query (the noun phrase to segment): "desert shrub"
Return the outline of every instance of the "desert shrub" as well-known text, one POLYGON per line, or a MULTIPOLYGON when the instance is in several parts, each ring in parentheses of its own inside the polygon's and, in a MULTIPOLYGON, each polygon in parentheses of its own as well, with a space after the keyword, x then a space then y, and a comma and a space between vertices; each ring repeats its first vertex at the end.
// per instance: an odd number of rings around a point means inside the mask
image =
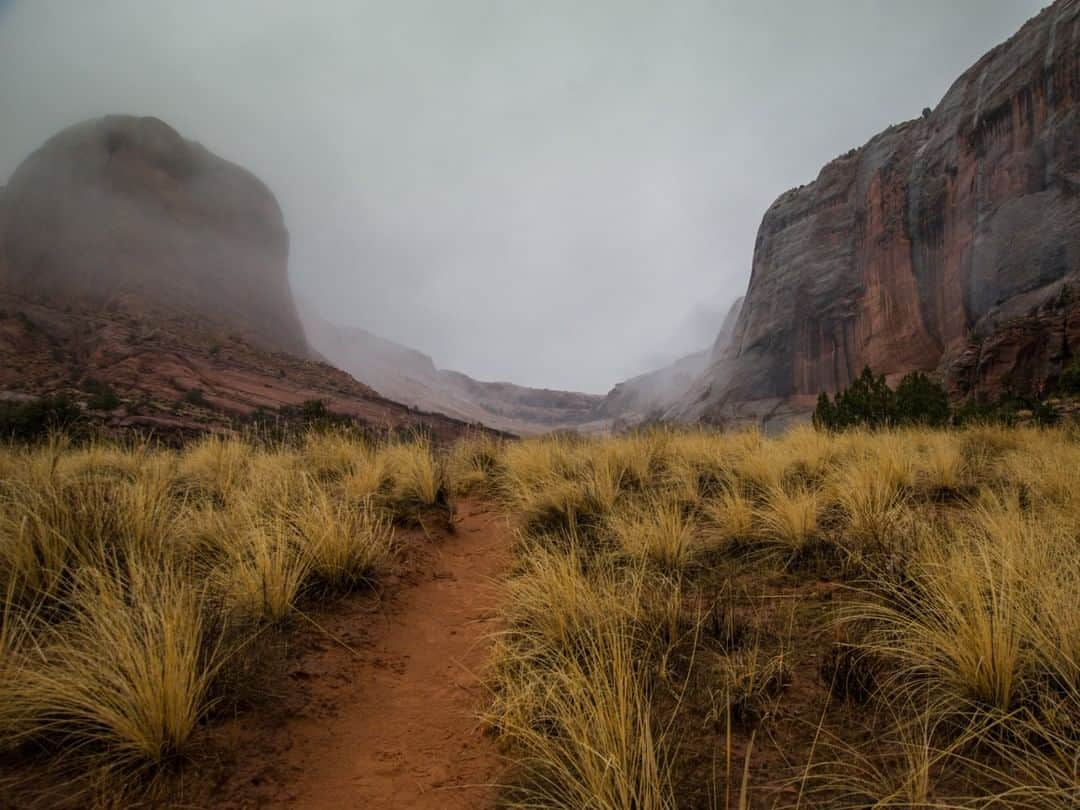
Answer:
POLYGON ((348 416, 331 411, 324 400, 305 400, 298 406, 280 406, 278 413, 279 417, 288 424, 291 431, 301 434, 312 431, 338 430, 344 428, 350 428, 353 424, 353 420, 348 416))
POLYGON ((610 519, 609 526, 620 548, 627 554, 670 573, 680 573, 692 559, 696 544, 696 529, 693 519, 689 518, 677 502, 655 499, 644 503, 638 508, 617 513, 610 519))
POLYGON ((399 521, 420 521, 426 513, 440 512, 449 517, 450 499, 449 484, 443 462, 433 445, 426 439, 418 438, 411 441, 394 443, 381 450, 380 454, 384 459, 388 488, 384 498, 390 510, 399 521))
POLYGON ((767 652, 757 643, 746 648, 712 655, 714 703, 713 712, 716 720, 729 717, 738 723, 759 719, 767 713, 769 704, 790 681, 791 675, 782 649, 773 653, 767 652))
POLYGON ((447 473, 453 493, 462 495, 479 492, 490 494, 494 491, 495 477, 501 463, 502 447, 500 440, 487 433, 479 432, 462 439, 455 443, 447 460, 447 473))
POLYGON ((82 382, 81 389, 89 395, 86 406, 93 410, 111 411, 120 406, 120 401, 114 390, 107 382, 94 378, 90 378, 82 382))
POLYGON ((1060 417, 1057 411, 1050 402, 1036 397, 1008 394, 996 400, 979 399, 973 396, 956 410, 953 419, 954 424, 963 426, 1000 424, 1009 427, 1026 422, 1043 427, 1047 427, 1057 423, 1060 417))
POLYGON ((513 806, 570 808, 591 807, 616 809, 630 807, 666 810, 675 806, 669 772, 670 744, 653 718, 648 663, 634 629, 635 591, 641 582, 623 578, 611 567, 584 574, 585 559, 573 545, 555 555, 531 548, 524 571, 510 583, 507 594, 508 629, 496 644, 492 666, 495 703, 487 718, 520 765, 525 777, 513 806))
POLYGON ((211 707, 208 698, 214 677, 223 660, 224 649, 218 644, 205 617, 199 586, 178 570, 146 560, 130 560, 122 565, 81 569, 71 602, 72 618, 61 626, 49 627, 40 635, 35 659, 24 666, 14 697, 21 705, 20 739, 46 739, 121 772, 159 767, 186 753, 194 729, 211 707))
POLYGON ((703 509, 703 531, 706 546, 729 551, 747 545, 753 537, 754 527, 754 512, 753 503, 736 490, 730 488, 705 502, 703 509))
POLYGON ((923 425, 940 428, 948 423, 951 413, 948 395, 943 385, 930 379, 927 375, 920 372, 912 372, 903 377, 896 388, 893 423, 899 425, 923 425))
POLYGON ((841 430, 862 426, 874 429, 888 426, 923 425, 938 427, 948 423, 951 413, 947 392, 944 387, 921 372, 911 372, 902 378, 895 391, 888 386, 883 375, 875 376, 868 366, 846 389, 838 392, 832 401, 824 391, 819 396, 813 416, 814 427, 824 430, 841 430))
POLYGON ((65 395, 59 395, 43 397, 24 402, 0 402, 0 437, 21 442, 31 442, 43 439, 51 432, 72 432, 77 428, 82 420, 82 414, 78 407, 65 395))
POLYGON ((819 522, 821 504, 819 492, 803 489, 787 490, 781 487, 775 487, 768 492, 763 504, 756 513, 757 539, 768 549, 777 553, 790 565, 806 562, 820 547, 823 536, 819 522))
POLYGON ((1071 364, 1064 369, 1059 379, 1058 389, 1062 394, 1074 396, 1080 394, 1080 358, 1074 358, 1071 364))
POLYGON ((298 534, 298 538, 310 560, 310 574, 321 587, 337 591, 346 590, 371 580, 379 569, 387 563, 393 548, 393 532, 389 519, 369 502, 360 504, 344 502, 334 498, 321 487, 308 483, 296 504, 287 512, 287 519, 298 534))
POLYGON ((183 402, 198 407, 210 407, 210 403, 206 398, 205 394, 202 388, 198 387, 192 387, 184 392, 182 399, 183 402))

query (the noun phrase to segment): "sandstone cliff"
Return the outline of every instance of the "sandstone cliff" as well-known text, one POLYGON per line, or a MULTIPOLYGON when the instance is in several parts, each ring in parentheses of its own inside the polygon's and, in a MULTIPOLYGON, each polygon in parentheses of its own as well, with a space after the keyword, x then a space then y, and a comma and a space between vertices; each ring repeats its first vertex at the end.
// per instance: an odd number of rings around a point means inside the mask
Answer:
POLYGON ((209 153, 156 119, 112 116, 73 127, 54 137, 22 164, 0 194, 0 398, 18 399, 62 392, 84 401, 87 389, 104 386, 118 398, 118 407, 97 417, 110 429, 140 428, 175 434, 226 428, 245 415, 320 399, 333 411, 378 429, 423 429, 445 439, 471 428, 465 422, 389 400, 355 378, 312 357, 287 281, 288 237, 279 205, 266 187, 250 173, 209 153))
POLYGON ((914 369, 940 372, 957 394, 1038 388, 1050 384, 1080 344, 1080 290, 1069 292, 1080 279, 1080 0, 1058 0, 963 74, 934 109, 918 119, 894 126, 824 167, 815 182, 782 194, 766 213, 757 236, 751 279, 733 339, 667 415, 672 418, 718 420, 785 419, 806 409, 819 391, 842 388, 866 365, 893 377, 914 369))
POLYGON ((266 348, 307 355, 307 344, 294 306, 287 275, 288 237, 280 208, 270 191, 253 175, 186 140, 159 119, 111 116, 75 126, 53 137, 19 167, 0 196, 5 213, 0 220, 0 254, 8 264, 0 279, 6 291, 40 301, 67 304, 76 302, 135 311, 191 312, 227 325, 233 332, 266 348))

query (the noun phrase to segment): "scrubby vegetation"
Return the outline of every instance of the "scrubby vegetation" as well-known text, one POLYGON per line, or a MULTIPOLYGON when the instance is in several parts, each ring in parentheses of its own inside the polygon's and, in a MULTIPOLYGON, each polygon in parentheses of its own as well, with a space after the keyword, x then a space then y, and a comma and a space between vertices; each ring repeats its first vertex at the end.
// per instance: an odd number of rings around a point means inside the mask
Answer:
POLYGON ((819 396, 813 419, 815 426, 823 429, 840 430, 859 426, 874 428, 888 426, 921 425, 940 427, 948 423, 952 414, 947 393, 942 385, 920 372, 913 372, 904 376, 895 390, 888 385, 883 375, 875 375, 867 366, 849 387, 838 392, 832 400, 824 391, 819 396))
POLYGON ((375 581, 393 555, 403 526, 446 519, 451 498, 466 495, 498 504, 516 527, 513 565, 503 589, 503 628, 493 640, 485 721, 512 765, 501 800, 509 807, 647 809, 785 807, 1073 808, 1080 800, 1080 436, 1074 428, 794 429, 780 437, 656 429, 603 440, 566 436, 506 442, 483 433, 443 449, 422 440, 380 442, 328 429, 283 444, 208 437, 179 450, 63 441, 0 450, 0 755, 42 758, 99 790, 145 789, 188 757, 203 725, 243 702, 237 691, 260 665, 262 641, 316 605, 375 581))
POLYGON ((81 412, 72 400, 63 394, 20 401, 0 402, 0 441, 9 440, 24 442, 37 440, 53 432, 61 431, 71 433, 77 428, 82 416, 81 412))
POLYGON ((490 678, 495 697, 488 720, 517 766, 511 806, 580 808, 771 807, 1076 807, 1080 801, 1080 443, 1074 431, 980 427, 957 431, 917 429, 823 433, 801 427, 773 440, 754 433, 719 435, 657 431, 608 440, 542 439, 512 444, 475 465, 475 485, 490 488, 519 521, 515 568, 506 589, 506 630, 497 640, 490 678))
MULTIPOLYGON (((813 423, 818 429, 834 431, 855 428, 869 428, 919 426, 934 427, 997 424, 1010 426, 1023 423, 1045 426, 1053 425, 1061 416, 1051 401, 1043 397, 1010 393, 993 400, 972 396, 952 404, 944 386, 919 371, 904 376, 893 390, 882 375, 876 375, 867 366, 850 385, 831 398, 824 392, 820 392, 813 416, 813 423)), ((1063 396, 1070 396, 1080 393, 1080 367, 1075 364, 1063 371, 1056 392, 1063 396)))
MULTIPOLYGON (((395 553, 396 526, 446 521, 447 483, 443 456, 424 440, 377 443, 348 434, 321 432, 273 446, 211 436, 178 451, 146 445, 76 444, 55 436, 43 445, 0 448, 0 757, 33 756, 83 789, 105 791, 111 807, 125 790, 144 791, 157 784, 188 756, 197 729, 209 718, 236 706, 272 635, 284 632, 293 619, 328 598, 374 582, 395 553)), ((0 776, 0 791, 12 787, 0 776)))
POLYGON ((1063 372, 1059 381, 1059 388, 1063 394, 1075 396, 1080 396, 1080 358, 1074 358, 1072 362, 1063 372))

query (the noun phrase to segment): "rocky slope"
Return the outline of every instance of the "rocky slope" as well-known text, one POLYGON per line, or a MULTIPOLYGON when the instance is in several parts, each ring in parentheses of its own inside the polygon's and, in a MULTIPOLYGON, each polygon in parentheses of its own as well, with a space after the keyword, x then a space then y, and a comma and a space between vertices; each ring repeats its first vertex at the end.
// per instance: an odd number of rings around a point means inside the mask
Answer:
POLYGON ((818 391, 842 388, 866 365, 893 377, 914 369, 939 372, 957 394, 994 394, 1049 386, 1080 345, 1080 0, 1058 0, 963 74, 936 107, 915 120, 894 126, 824 167, 815 182, 782 194, 765 215, 757 237, 750 283, 732 340, 666 415, 678 419, 784 421, 807 410, 818 391))
POLYGON ((276 199, 253 175, 210 154, 156 119, 110 116, 63 131, 25 161, 0 193, 0 400, 17 400, 61 392, 88 402, 87 391, 109 390, 118 401, 98 418, 111 428, 147 428, 170 434, 225 427, 247 414, 321 400, 333 411, 379 429, 423 428, 445 439, 470 428, 465 422, 393 402, 347 374, 313 358, 296 311, 287 277, 288 237, 276 199))
POLYGON ((330 362, 371 386, 384 396, 423 410, 439 412, 455 418, 519 434, 534 434, 560 429, 601 431, 609 427, 609 421, 598 409, 603 400, 599 395, 531 388, 510 383, 478 381, 460 372, 438 369, 428 355, 360 329, 337 326, 322 318, 309 302, 301 301, 300 310, 312 347, 330 362))
POLYGON ((93 394, 107 387, 117 399, 109 411, 96 412, 94 421, 114 431, 134 430, 149 431, 168 437, 230 428, 262 409, 270 419, 276 411, 320 399, 332 413, 353 417, 360 424, 379 430, 422 430, 444 440, 469 432, 472 426, 441 414, 424 412, 386 399, 345 372, 321 362, 263 348, 229 332, 213 322, 187 314, 155 315, 152 319, 127 313, 65 304, 62 308, 0 294, 0 400, 16 401, 63 392, 76 401, 93 402, 93 394))
POLYGON ((10 292, 39 301, 67 304, 83 303, 142 313, 159 309, 167 313, 191 311, 228 324, 235 333, 260 346, 304 357, 308 351, 287 278, 288 236, 280 208, 270 191, 249 172, 217 157, 157 119, 111 116, 77 125, 53 137, 18 168, 2 194, 4 212, 0 221, 0 252, 7 265, 0 284, 10 292))

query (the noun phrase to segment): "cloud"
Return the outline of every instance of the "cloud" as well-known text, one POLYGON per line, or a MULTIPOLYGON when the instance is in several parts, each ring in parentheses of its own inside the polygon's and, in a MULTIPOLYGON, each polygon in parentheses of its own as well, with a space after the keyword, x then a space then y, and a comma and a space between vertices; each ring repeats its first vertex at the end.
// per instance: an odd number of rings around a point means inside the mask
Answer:
POLYGON ((292 234, 292 285, 335 321, 354 324, 430 353, 444 367, 527 384, 601 391, 659 354, 696 350, 701 331, 679 328, 707 301, 722 305, 743 293, 760 216, 780 191, 811 180, 825 161, 934 103, 959 73, 1038 10, 1038 2, 1011 0, 819 3, 613 0, 454 0, 327 0, 303 5, 287 0, 94 0, 16 0, 0 18, 1 179, 55 130, 111 111, 156 115, 214 151, 253 170, 276 191, 292 234))

